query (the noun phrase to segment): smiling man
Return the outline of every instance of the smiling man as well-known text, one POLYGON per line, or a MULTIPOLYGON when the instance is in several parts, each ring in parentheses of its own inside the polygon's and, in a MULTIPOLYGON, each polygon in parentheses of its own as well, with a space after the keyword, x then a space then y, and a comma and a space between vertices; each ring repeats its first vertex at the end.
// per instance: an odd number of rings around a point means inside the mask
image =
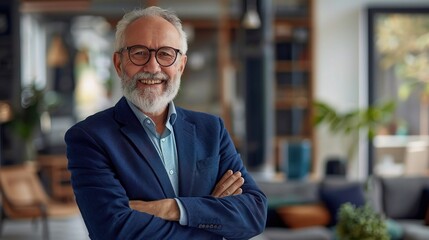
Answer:
POLYGON ((93 115, 69 129, 65 136, 73 189, 91 239, 248 239, 262 232, 265 226, 267 206, 265 195, 261 192, 245 168, 221 119, 212 115, 186 110, 174 105, 173 101, 179 90, 181 77, 187 61, 187 48, 186 35, 178 18, 174 13, 157 7, 150 7, 126 13, 117 26, 115 48, 113 60, 116 71, 121 80, 124 97, 113 107, 93 115))

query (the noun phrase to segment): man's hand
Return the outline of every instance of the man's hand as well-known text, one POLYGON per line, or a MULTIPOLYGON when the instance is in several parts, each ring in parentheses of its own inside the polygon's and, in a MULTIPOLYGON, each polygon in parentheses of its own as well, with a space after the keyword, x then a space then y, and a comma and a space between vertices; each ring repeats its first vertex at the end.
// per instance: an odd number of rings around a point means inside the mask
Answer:
POLYGON ((160 200, 152 201, 148 201, 134 200, 130 201, 129 204, 132 209, 142 212, 150 214, 168 221, 179 221, 180 214, 178 205, 177 204, 175 199, 162 199, 160 200))
POLYGON ((237 171, 234 174, 232 170, 228 170, 223 176, 219 182, 216 185, 211 195, 214 197, 223 197, 233 195, 241 194, 242 192, 241 186, 244 184, 244 178, 241 177, 241 172, 237 171))

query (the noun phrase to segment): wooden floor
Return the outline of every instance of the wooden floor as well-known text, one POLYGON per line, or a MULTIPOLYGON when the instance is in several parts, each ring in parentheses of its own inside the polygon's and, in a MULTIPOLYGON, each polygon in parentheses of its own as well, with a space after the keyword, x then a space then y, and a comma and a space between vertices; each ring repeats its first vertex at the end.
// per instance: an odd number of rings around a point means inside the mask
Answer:
MULTIPOLYGON (((89 238, 83 220, 80 215, 77 215, 72 217, 55 219, 50 219, 48 223, 49 225, 49 234, 50 240, 89 240, 89 238)), ((39 220, 34 223, 30 220, 13 220, 5 219, 2 233, 0 237, 0 240, 45 240, 42 236, 42 222, 39 220)))

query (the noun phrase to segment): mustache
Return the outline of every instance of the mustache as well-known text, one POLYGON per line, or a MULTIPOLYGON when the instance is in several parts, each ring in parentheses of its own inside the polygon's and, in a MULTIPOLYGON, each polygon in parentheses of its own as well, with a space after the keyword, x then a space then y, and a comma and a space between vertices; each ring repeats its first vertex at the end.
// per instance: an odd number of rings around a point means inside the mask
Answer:
POLYGON ((153 73, 147 72, 142 72, 135 74, 132 78, 133 82, 135 82, 139 80, 160 80, 165 81, 169 80, 169 79, 168 75, 162 72, 153 73))

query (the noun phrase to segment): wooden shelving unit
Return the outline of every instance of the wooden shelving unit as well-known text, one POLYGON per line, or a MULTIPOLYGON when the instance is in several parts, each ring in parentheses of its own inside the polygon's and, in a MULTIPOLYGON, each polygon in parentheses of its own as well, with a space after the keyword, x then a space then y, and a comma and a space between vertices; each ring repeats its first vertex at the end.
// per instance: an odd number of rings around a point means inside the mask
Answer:
POLYGON ((313 57, 313 29, 312 22, 313 0, 301 0, 292 2, 288 1, 274 1, 275 7, 275 23, 274 27, 275 57, 275 82, 274 86, 275 100, 275 145, 277 170, 281 171, 285 158, 283 150, 285 144, 301 142, 310 143, 312 153, 311 166, 314 166, 314 147, 315 149, 314 141, 312 120, 313 116, 313 110, 312 106, 314 85, 313 80, 312 61, 313 57))
MULTIPOLYGON (((274 79, 265 79, 265 81, 274 81, 272 92, 274 96, 274 121, 275 127, 274 140, 274 157, 276 170, 280 172, 285 158, 283 151, 285 144, 300 142, 310 143, 311 149, 311 160, 310 167, 314 166, 314 155, 315 149, 312 120, 313 116, 313 65, 313 0, 302 0, 290 1, 274 0, 272 9, 274 16, 273 23, 274 67, 274 79)), ((237 89, 241 89, 239 78, 243 71, 243 63, 237 57, 244 46, 237 45, 238 37, 243 30, 239 18, 230 15, 225 11, 220 16, 218 49, 219 63, 220 95, 222 116, 238 148, 245 140, 234 134, 237 130, 234 117, 234 103, 231 99, 230 92, 226 90, 232 85, 227 72, 233 69, 237 78, 234 83, 237 89)), ((230 0, 222 0, 223 9, 227 9, 231 4, 230 0)))

